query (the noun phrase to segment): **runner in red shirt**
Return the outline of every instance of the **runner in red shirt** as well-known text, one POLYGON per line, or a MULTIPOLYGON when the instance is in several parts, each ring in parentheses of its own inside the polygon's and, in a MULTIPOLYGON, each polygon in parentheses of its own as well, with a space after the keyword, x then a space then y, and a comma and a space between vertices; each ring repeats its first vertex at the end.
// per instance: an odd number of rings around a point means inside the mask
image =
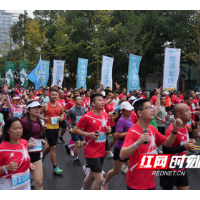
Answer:
POLYGON ((122 92, 118 97, 120 101, 122 97, 126 97, 126 90, 127 89, 123 88, 122 92))
POLYGON ((177 104, 180 103, 181 103, 180 98, 180 96, 181 92, 177 92, 174 98, 172 98, 172 103, 171 103, 173 107, 177 104))
POLYGON ((133 110, 131 114, 132 123, 135 124, 137 123, 138 119, 138 118, 134 110, 133 110))
MULTIPOLYGON (((59 127, 63 128, 62 129, 59 137, 58 138, 62 143, 66 143, 65 142, 63 138, 64 133, 65 134, 67 126, 66 127, 65 118, 65 114, 62 122, 59 122, 59 127)), ((64 91, 60 89, 58 92, 58 96, 59 95, 56 101, 57 102, 61 104, 64 109, 65 105, 64 92, 64 91)))
POLYGON ((142 95, 141 96, 144 100, 145 98, 146 93, 147 95, 147 90, 142 90, 142 95))
POLYGON ((90 94, 89 90, 86 90, 85 93, 84 101, 86 102, 87 106, 88 109, 90 106, 90 94))
POLYGON ((153 105, 155 105, 157 98, 157 92, 155 88, 154 90, 153 93, 154 91, 154 96, 152 96, 150 103, 153 105))
MULTIPOLYGON (((194 151, 195 149, 194 142, 195 144, 194 136, 191 131, 189 135, 188 133, 188 129, 187 124, 191 119, 191 115, 190 108, 185 104, 179 103, 181 104, 177 104, 175 108, 174 113, 175 118, 177 118, 181 119, 183 123, 181 127, 178 130, 178 132, 175 140, 172 146, 173 147, 163 147, 163 153, 166 154, 172 154, 172 156, 186 156, 186 151, 194 151)), ((167 172, 172 173, 173 170, 173 176, 169 176, 163 175, 165 176, 160 176, 160 185, 162 189, 167 190, 172 190, 175 185, 179 190, 189 190, 189 185, 187 172, 185 168, 185 167, 186 162, 182 167, 178 166, 174 168, 172 168, 168 167, 167 172), (181 175, 177 173, 181 171, 185 171, 185 175, 181 175)), ((167 130, 165 134, 166 137, 168 137, 172 131, 173 129, 172 123, 167 130)))
POLYGON ((85 108, 85 112, 88 112, 89 109, 88 105, 91 105, 86 103, 88 102, 84 101, 84 93, 81 92, 80 95, 82 102, 81 106, 85 108))
POLYGON ((182 94, 180 96, 180 101, 183 102, 184 100, 184 96, 186 95, 186 91, 184 90, 182 94))
POLYGON ((32 91, 33 93, 32 98, 35 100, 37 96, 37 94, 36 96, 37 91, 33 89, 32 91))
POLYGON ((192 121, 188 122, 188 124, 191 128, 193 132, 195 139, 198 137, 197 126, 196 122, 195 121, 195 109, 196 108, 192 107, 193 97, 191 95, 187 95, 183 98, 185 99, 185 103, 189 106, 191 113, 191 120, 192 121))
POLYGON ((36 169, 34 165, 30 163, 30 159, 28 151, 28 143, 25 139, 20 139, 23 133, 23 129, 22 126, 21 121, 19 118, 15 117, 9 117, 6 121, 4 128, 5 128, 3 134, 4 140, 0 145, 0 182, 1 182, 0 186, 0 190, 30 190, 30 169, 32 170, 36 169))
POLYGON ((128 102, 129 100, 129 99, 132 95, 133 97, 133 91, 131 90, 130 89, 129 93, 126 98, 127 100, 128 102))
POLYGON ((127 173, 126 180, 127 188, 130 189, 144 190, 151 189, 155 189, 154 175, 151 173, 155 170, 151 169, 137 169, 137 165, 141 154, 157 154, 156 148, 156 144, 157 145, 171 146, 174 142, 176 138, 177 130, 181 127, 182 123, 181 119, 176 119, 173 123, 173 131, 167 138, 160 133, 154 126, 150 125, 150 123, 154 118, 154 109, 150 103, 146 99, 142 99, 135 102, 134 107, 136 113, 138 117, 138 122, 128 131, 120 153, 120 159, 125 160, 123 159, 129 158, 129 169, 127 173), (142 133, 146 129, 149 131, 146 133, 142 133), (143 144, 144 142, 148 142, 148 144, 143 144))
POLYGON ((108 114, 102 111, 104 107, 103 95, 99 93, 96 93, 91 95, 91 101, 93 108, 93 110, 85 114, 76 125, 74 129, 74 133, 81 136, 85 136, 85 142, 84 153, 88 166, 89 164, 90 170, 89 175, 85 178, 82 189, 87 190, 95 178, 94 184, 93 182, 92 189, 95 190, 99 190, 101 185, 103 181, 103 178, 102 167, 105 154, 105 149, 106 133, 110 133, 111 131, 110 122, 108 114))

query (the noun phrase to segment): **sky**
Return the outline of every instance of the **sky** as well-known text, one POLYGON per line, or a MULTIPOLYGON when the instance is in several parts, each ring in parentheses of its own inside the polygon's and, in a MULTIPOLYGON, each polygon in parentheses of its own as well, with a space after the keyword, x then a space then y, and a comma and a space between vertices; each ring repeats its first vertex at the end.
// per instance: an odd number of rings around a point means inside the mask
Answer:
MULTIPOLYGON (((6 12, 19 13, 20 13, 24 14, 24 10, 6 10, 6 12)), ((33 12, 35 10, 27 10, 28 14, 29 17, 33 18, 34 17, 33 12)))

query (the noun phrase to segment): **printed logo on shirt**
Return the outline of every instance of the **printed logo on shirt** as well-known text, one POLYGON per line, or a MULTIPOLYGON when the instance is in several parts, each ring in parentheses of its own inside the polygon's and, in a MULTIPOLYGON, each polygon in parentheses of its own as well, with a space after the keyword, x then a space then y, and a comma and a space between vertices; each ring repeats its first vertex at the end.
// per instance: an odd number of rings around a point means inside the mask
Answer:
POLYGON ((11 153, 10 155, 10 159, 12 157, 14 157, 14 153, 11 153))

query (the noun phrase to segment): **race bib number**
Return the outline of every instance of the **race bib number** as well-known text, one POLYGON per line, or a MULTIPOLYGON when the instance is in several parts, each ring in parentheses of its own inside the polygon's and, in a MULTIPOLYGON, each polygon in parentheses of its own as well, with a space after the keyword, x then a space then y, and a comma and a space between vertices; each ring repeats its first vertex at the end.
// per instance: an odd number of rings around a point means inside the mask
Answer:
POLYGON ((192 104, 192 108, 194 111, 195 107, 195 104, 193 102, 192 104))
POLYGON ((37 143, 37 147, 36 145, 33 149, 29 149, 29 152, 35 152, 42 151, 42 144, 41 140, 39 140, 35 139, 34 143, 37 143))
POLYGON ((90 103, 88 101, 87 104, 88 108, 90 105, 90 103))
POLYGON ((11 175, 12 189, 15 189, 20 188, 24 186, 29 183, 30 183, 30 170, 28 169, 27 171, 22 173, 14 174, 11 175))
POLYGON ((191 125, 192 123, 192 121, 187 122, 188 125, 191 125))
POLYGON ((107 141, 106 140, 106 134, 104 133, 102 134, 100 134, 97 139, 97 140, 94 141, 97 143, 99 143, 107 141))
POLYGON ((81 117, 82 116, 76 116, 76 123, 78 123, 81 117))
POLYGON ((16 117, 21 118, 22 117, 22 113, 13 112, 13 116, 16 117))
POLYGON ((162 112, 162 117, 165 117, 166 116, 165 111, 163 114, 162 112))
POLYGON ((51 117, 51 124, 54 125, 59 123, 59 120, 60 116, 56 116, 58 117, 51 117))

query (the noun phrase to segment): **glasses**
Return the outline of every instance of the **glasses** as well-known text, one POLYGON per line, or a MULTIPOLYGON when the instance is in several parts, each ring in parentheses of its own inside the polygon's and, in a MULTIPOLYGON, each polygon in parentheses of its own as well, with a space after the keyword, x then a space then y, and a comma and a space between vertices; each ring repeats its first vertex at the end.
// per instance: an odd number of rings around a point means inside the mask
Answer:
POLYGON ((157 108, 153 106, 148 106, 140 110, 148 109, 146 110, 153 110, 153 111, 157 108))

